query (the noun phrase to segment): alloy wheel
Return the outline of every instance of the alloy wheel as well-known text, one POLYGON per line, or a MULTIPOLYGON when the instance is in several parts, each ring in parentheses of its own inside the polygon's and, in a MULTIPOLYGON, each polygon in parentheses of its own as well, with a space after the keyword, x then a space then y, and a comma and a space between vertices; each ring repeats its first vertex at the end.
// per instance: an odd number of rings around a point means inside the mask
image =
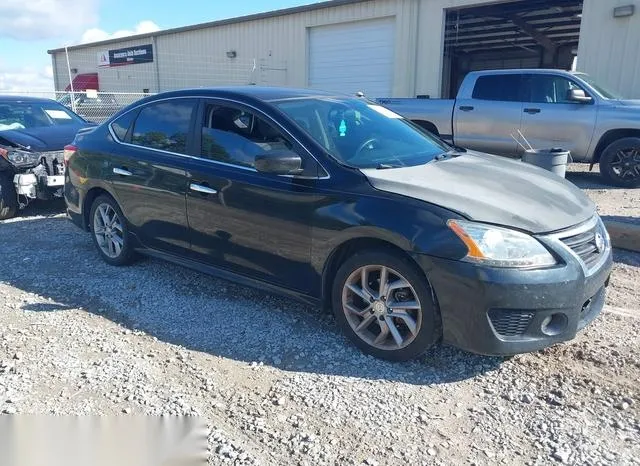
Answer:
POLYGON ((624 180, 639 179, 640 177, 640 149, 637 148, 621 149, 614 156, 609 164, 612 172, 618 177, 624 180))
POLYGON ((124 246, 124 233, 121 219, 116 211, 110 205, 103 203, 96 209, 93 222, 93 232, 97 241, 98 245, 104 254, 113 259, 119 257, 124 246))
POLYGON ((386 350, 395 350, 406 347, 414 341, 420 330, 422 323, 422 306, 415 290, 406 278, 396 271, 388 267, 380 265, 370 265, 358 268, 349 276, 344 285, 342 295, 342 307, 349 324, 358 337, 368 344, 376 348, 386 350))

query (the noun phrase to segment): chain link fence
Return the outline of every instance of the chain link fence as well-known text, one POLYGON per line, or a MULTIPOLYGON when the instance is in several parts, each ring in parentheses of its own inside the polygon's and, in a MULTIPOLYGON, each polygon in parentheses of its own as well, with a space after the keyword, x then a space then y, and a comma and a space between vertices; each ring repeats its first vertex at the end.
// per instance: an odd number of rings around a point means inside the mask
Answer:
POLYGON ((269 57, 240 59, 235 57, 224 59, 211 59, 202 51, 191 53, 159 53, 153 57, 153 61, 114 66, 106 66, 99 64, 103 54, 91 48, 60 53, 53 58, 55 91, 27 90, 23 92, 7 92, 0 89, 0 94, 40 97, 56 100, 90 122, 102 123, 122 108, 144 97, 160 92, 189 88, 223 87, 244 85, 281 86, 288 84, 288 71, 286 62, 269 57))
POLYGON ((87 91, 68 92, 42 91, 9 92, 0 90, 0 94, 18 97, 32 97, 45 98, 55 100, 76 113, 86 120, 97 123, 101 123, 105 121, 121 109, 138 100, 149 95, 146 93, 122 93, 87 91))

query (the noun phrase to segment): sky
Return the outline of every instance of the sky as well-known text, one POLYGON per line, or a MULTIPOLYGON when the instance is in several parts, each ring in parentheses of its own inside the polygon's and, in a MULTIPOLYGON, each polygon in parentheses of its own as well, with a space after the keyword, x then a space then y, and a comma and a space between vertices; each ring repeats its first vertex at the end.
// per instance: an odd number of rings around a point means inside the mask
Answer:
POLYGON ((183 26, 312 3, 317 0, 245 0, 241 1, 209 0, 183 0, 176 2, 165 0, 0 0, 0 92, 5 91, 23 92, 53 89, 51 62, 46 50, 77 44, 183 26))

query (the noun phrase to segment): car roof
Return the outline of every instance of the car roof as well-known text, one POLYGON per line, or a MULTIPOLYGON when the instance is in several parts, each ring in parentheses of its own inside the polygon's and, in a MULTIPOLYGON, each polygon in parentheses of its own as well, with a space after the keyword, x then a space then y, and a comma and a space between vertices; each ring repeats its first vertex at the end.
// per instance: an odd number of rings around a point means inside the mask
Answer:
POLYGON ((5 103, 28 102, 45 102, 49 103, 51 102, 55 102, 55 100, 47 98, 29 96, 7 95, 0 95, 0 102, 5 103))
POLYGON ((489 70, 473 71, 472 73, 478 76, 492 75, 501 74, 562 74, 568 76, 578 74, 570 71, 559 69, 544 69, 525 68, 521 69, 497 69, 489 70))
POLYGON ((206 97, 239 97, 237 98, 246 97, 264 101, 274 101, 290 99, 338 96, 345 97, 345 94, 333 93, 310 89, 277 87, 250 86, 238 86, 184 89, 177 91, 171 91, 158 94, 154 96, 160 98, 193 96, 206 97))

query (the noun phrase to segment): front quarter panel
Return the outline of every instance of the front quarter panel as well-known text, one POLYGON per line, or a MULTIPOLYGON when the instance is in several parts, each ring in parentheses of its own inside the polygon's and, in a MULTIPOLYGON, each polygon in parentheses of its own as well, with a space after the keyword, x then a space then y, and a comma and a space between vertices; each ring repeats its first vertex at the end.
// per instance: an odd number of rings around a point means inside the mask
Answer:
POLYGON ((463 217, 455 213, 442 208, 409 198, 378 191, 371 187, 367 187, 360 192, 347 192, 325 191, 322 204, 316 209, 313 222, 311 260, 313 268, 318 275, 322 275, 326 265, 337 250, 350 241, 366 239, 383 241, 403 250, 412 255, 418 254, 455 259, 463 258, 468 251, 464 245, 446 225, 447 219, 463 217))
POLYGON ((600 141, 608 132, 618 130, 635 130, 640 131, 640 106, 631 106, 617 105, 615 101, 601 101, 597 102, 598 108, 598 116, 594 133, 594 136, 591 141, 589 152, 585 161, 590 161, 594 160, 594 154, 600 141))

